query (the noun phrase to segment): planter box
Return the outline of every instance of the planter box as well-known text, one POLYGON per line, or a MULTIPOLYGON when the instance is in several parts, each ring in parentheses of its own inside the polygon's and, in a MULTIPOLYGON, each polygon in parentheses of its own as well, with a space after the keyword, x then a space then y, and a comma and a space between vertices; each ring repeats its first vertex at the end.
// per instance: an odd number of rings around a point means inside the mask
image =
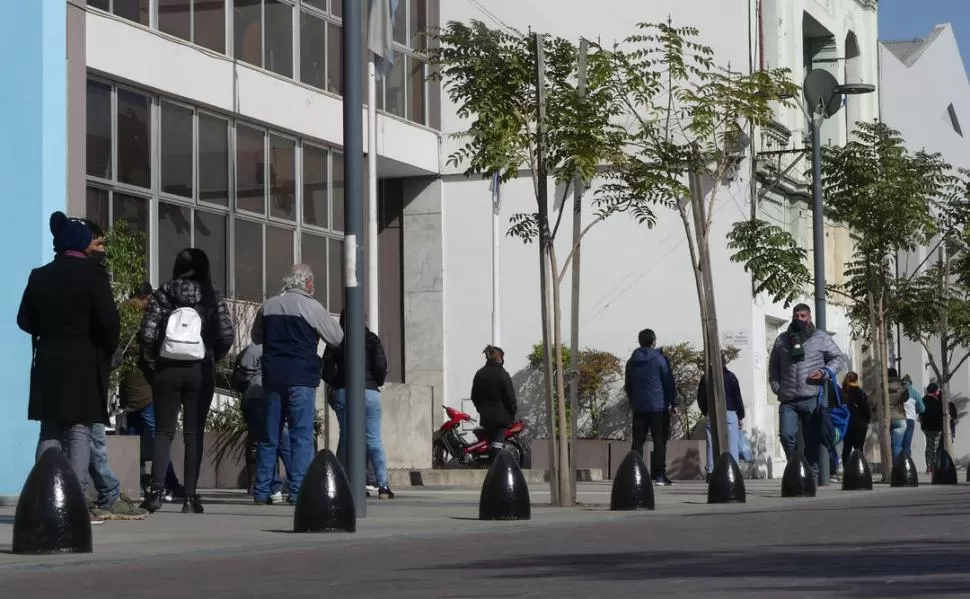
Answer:
MULTIPOLYGON (((602 470, 604 477, 611 479, 616 469, 632 448, 630 441, 581 439, 577 441, 576 469, 597 468, 602 470)), ((703 478, 706 458, 706 440, 675 440, 667 442, 667 454, 666 458, 667 476, 673 480, 695 480, 703 478)), ((544 470, 549 468, 548 447, 546 439, 534 439, 531 446, 529 468, 544 470)), ((644 446, 646 464, 649 467, 653 443, 649 441, 644 446)))
MULTIPOLYGON (((248 475, 246 469, 244 452, 242 447, 230 450, 221 461, 217 461, 216 450, 218 439, 215 433, 207 433, 204 438, 203 453, 198 485, 199 489, 233 489, 248 488, 248 475)), ((108 456, 112 469, 121 481, 123 492, 136 498, 140 492, 140 437, 121 435, 108 435, 108 456)), ((184 440, 181 432, 176 432, 172 446, 171 457, 175 471, 181 482, 184 478, 184 440)), ((147 467, 150 468, 151 462, 149 453, 147 467)))

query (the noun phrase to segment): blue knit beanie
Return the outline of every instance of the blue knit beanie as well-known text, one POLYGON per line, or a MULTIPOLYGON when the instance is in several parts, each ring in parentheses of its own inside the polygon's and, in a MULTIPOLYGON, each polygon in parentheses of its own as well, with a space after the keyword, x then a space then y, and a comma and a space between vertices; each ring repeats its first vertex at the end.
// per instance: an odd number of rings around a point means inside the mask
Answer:
POLYGON ((91 243, 92 235, 87 225, 81 220, 67 217, 64 213, 57 211, 50 216, 50 230, 54 237, 54 250, 57 255, 72 250, 80 252, 84 252, 91 243))

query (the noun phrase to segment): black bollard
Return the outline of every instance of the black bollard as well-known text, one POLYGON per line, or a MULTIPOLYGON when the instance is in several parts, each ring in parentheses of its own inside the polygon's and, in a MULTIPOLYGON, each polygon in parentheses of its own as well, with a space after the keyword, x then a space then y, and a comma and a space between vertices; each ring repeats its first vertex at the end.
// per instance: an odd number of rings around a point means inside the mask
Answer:
POLYGON ((729 452, 724 452, 718 458, 712 471, 708 485, 708 504, 731 503, 746 503, 746 491, 743 477, 738 464, 729 452))
POLYGON ((870 467, 862 453, 858 449, 854 449, 843 467, 842 489, 847 491, 864 490, 873 490, 873 481, 870 467))
POLYGON ((523 474, 512 455, 506 451, 502 451, 494 460, 486 474, 481 491, 479 510, 479 520, 529 520, 531 516, 531 503, 528 488, 523 474))
POLYGON ((611 511, 646 510, 655 510, 655 501, 653 483, 648 470, 642 458, 638 452, 630 451, 621 462, 615 473, 612 485, 610 507, 611 511))
POLYGON ((66 456, 57 448, 50 448, 43 453, 28 475, 18 500, 14 520, 12 554, 92 553, 93 549, 91 523, 86 499, 80 482, 66 456))
POLYGON ((945 450, 941 450, 937 467, 933 470, 931 483, 934 485, 954 485, 958 484, 958 478, 956 466, 950 454, 945 450))
POLYGON ((795 453, 788 463, 783 474, 782 483, 781 496, 786 498, 799 497, 815 497, 817 491, 816 478, 811 468, 801 455, 800 453, 795 453))
POLYGON ((294 514, 294 532, 356 532, 356 511, 349 481, 341 465, 334 454, 327 448, 317 454, 308 468, 300 490, 294 514))
POLYGON ((918 474, 914 462, 907 452, 901 452, 893 462, 891 474, 891 487, 919 487, 918 474))

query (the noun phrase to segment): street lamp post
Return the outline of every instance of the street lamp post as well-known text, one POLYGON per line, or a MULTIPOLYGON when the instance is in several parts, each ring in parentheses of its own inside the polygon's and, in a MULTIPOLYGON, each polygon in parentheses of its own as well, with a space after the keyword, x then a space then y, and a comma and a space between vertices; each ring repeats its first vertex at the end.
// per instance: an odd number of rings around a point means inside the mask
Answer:
MULTIPOLYGON (((826 315, 824 240, 824 212, 821 175, 821 126, 824 121, 838 112, 843 104, 845 95, 867 94, 875 91, 875 85, 856 83, 839 84, 832 74, 822 69, 813 69, 806 77, 802 88, 806 101, 807 115, 811 122, 812 168, 812 212, 813 234, 815 308, 814 321, 817 329, 823 331, 827 328, 826 315)), ((818 449, 819 454, 818 485, 823 486, 828 485, 830 479, 828 447, 821 443, 818 449)))

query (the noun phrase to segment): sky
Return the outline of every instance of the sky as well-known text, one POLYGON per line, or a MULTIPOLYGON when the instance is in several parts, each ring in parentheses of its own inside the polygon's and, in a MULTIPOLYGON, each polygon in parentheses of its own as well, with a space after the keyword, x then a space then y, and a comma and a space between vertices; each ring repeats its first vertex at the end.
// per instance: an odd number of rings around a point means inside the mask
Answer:
POLYGON ((879 20, 879 41, 897 41, 925 37, 930 33, 935 25, 949 22, 952 26, 962 53, 963 61, 966 67, 970 68, 970 0, 880 0, 878 4, 879 20))

